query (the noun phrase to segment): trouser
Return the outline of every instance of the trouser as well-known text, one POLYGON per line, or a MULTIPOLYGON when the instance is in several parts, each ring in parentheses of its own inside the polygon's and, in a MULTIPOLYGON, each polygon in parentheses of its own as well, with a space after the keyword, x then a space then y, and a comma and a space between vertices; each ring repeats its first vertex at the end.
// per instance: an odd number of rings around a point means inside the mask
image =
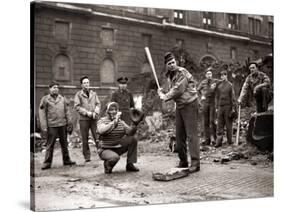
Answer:
POLYGON ((209 142, 212 135, 215 140, 216 138, 216 132, 215 115, 215 104, 213 103, 205 103, 203 107, 203 114, 204 128, 204 132, 205 140, 209 142))
POLYGON ((255 93, 254 95, 256 102, 256 109, 258 113, 267 111, 269 102, 272 100, 272 97, 269 91, 269 88, 265 87, 260 87, 262 88, 257 89, 256 95, 255 93))
POLYGON ((112 167, 119 161, 121 155, 127 152, 127 164, 130 163, 136 163, 137 161, 137 145, 138 143, 136 138, 134 137, 136 136, 126 136, 126 137, 122 139, 120 148, 100 148, 99 153, 100 158, 105 161, 109 161, 112 167))
POLYGON ((226 106, 219 106, 218 111, 218 124, 217 135, 218 143, 222 144, 222 138, 224 131, 224 126, 226 126, 226 130, 227 140, 230 145, 232 142, 232 127, 233 121, 229 116, 232 110, 232 106, 228 105, 224 105, 226 106))
POLYGON ((86 160, 90 160, 91 155, 88 140, 89 134, 89 130, 91 130, 93 137, 94 140, 97 145, 97 135, 96 131, 97 127, 97 123, 96 120, 92 120, 94 119, 90 120, 81 120, 79 121, 80 125, 80 131, 82 139, 82 149, 83 155, 85 159, 86 160))
POLYGON ((63 163, 69 162, 70 160, 68 148, 67 135, 67 130, 66 126, 61 126, 63 127, 49 127, 48 129, 47 136, 46 151, 44 163, 45 164, 51 165, 52 163, 54 148, 56 142, 56 138, 58 137, 60 142, 62 155, 63 161, 63 163))
POLYGON ((187 162, 187 146, 186 139, 188 142, 189 149, 191 160, 191 165, 194 166, 200 166, 200 157, 199 142, 197 130, 198 112, 198 104, 197 100, 196 100, 191 103, 186 105, 182 108, 177 108, 176 111, 176 138, 177 148, 179 159, 183 162, 187 162))

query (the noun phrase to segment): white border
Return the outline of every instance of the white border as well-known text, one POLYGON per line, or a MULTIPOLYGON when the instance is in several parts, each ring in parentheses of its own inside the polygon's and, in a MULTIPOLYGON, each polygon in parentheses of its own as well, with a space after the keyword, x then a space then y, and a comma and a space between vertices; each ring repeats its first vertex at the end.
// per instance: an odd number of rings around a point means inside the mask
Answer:
MULTIPOLYGON (((30 109, 29 102, 29 51, 30 47, 29 38, 29 1, 17 0, 6 0, 1 3, 1 73, 1 123, 1 143, 0 147, 1 177, 0 183, 1 197, 1 202, 0 207, 1 211, 24 211, 29 209, 29 110, 30 109)), ((279 7, 276 0, 269 0, 265 1, 259 0, 237 0, 233 1, 225 0, 174 0, 170 1, 156 0, 87 0, 60 0, 64 2, 73 2, 116 5, 139 6, 165 8, 174 8, 190 10, 200 10, 224 12, 230 12, 254 14, 274 15, 275 37, 274 44, 275 48, 274 52, 275 66, 275 82, 279 82, 280 56, 280 38, 280 18, 279 7)), ((107 211, 112 210, 126 212, 134 211, 139 212, 144 210, 153 211, 157 210, 168 211, 174 210, 185 211, 237 211, 257 211, 276 210, 278 200, 280 200, 280 163, 279 148, 280 136, 275 135, 275 185, 274 183, 275 194, 275 198, 220 201, 162 205, 129 207, 87 210, 88 211, 107 211)), ((278 132, 279 104, 280 83, 275 83, 275 125, 275 132, 278 132)))

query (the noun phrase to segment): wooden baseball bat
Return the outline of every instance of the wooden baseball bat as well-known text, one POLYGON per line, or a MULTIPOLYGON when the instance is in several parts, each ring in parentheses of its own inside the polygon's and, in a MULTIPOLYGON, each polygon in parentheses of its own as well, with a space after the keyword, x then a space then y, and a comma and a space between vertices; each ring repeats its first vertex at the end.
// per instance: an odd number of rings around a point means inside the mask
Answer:
POLYGON ((237 125, 237 129, 236 138, 235 145, 238 146, 239 145, 239 141, 240 127, 240 121, 241 109, 241 105, 239 105, 238 108, 238 114, 237 125))
POLYGON ((145 52, 147 57, 153 73, 156 83, 158 87, 159 90, 160 88, 160 87, 156 73, 152 58, 150 52, 149 48, 147 47, 143 48, 145 49, 145 52))

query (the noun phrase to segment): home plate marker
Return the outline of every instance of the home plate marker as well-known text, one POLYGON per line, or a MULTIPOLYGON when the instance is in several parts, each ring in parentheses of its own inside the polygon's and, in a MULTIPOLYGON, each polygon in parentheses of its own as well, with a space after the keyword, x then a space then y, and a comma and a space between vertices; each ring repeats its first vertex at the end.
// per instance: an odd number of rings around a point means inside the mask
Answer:
POLYGON ((185 177, 189 175, 189 169, 187 168, 171 168, 168 170, 154 172, 152 173, 152 177, 154 180, 161 181, 168 181, 180 178, 185 177))

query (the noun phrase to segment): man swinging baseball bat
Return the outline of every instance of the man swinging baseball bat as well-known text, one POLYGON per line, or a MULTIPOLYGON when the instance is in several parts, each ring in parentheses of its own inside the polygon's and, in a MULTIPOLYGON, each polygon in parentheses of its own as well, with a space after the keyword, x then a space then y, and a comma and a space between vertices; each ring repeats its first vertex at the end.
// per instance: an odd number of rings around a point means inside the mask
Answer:
POLYGON ((158 94, 161 100, 168 101, 173 99, 176 103, 176 143, 178 155, 180 160, 178 167, 181 168, 185 168, 189 167, 189 172, 191 173, 196 172, 200 170, 200 157, 199 142, 197 130, 198 110, 198 98, 197 91, 195 86, 195 82, 192 75, 183 67, 177 66, 175 56, 170 52, 166 53, 164 59, 166 71, 166 77, 170 79, 171 83, 170 90, 166 93, 164 93, 162 88, 160 87, 155 70, 150 53, 148 48, 146 46, 145 50, 155 78, 158 88, 158 94), (186 140, 188 140, 189 150, 191 161, 191 165, 190 168, 188 164, 187 149, 187 145, 186 140))

